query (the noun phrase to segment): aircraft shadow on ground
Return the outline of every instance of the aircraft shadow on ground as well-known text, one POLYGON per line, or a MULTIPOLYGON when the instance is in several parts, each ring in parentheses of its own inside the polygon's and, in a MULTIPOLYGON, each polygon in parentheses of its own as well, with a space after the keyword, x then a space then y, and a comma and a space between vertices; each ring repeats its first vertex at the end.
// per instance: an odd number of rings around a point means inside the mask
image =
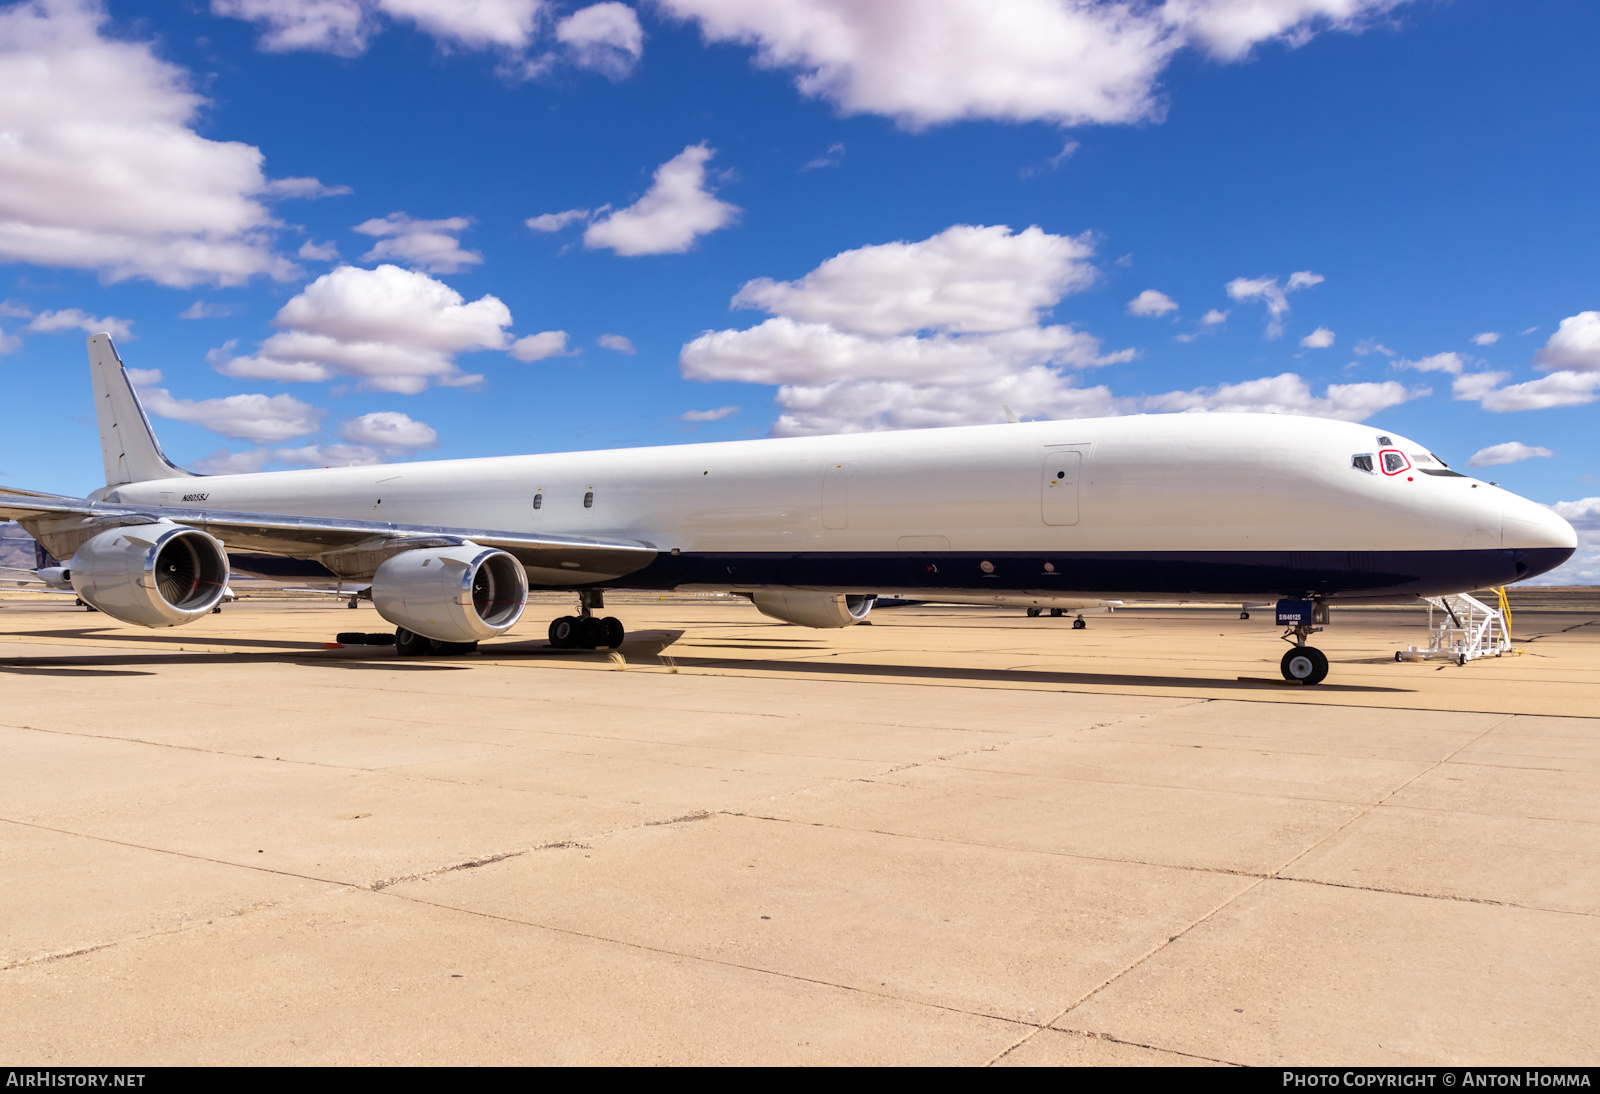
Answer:
MULTIPOLYGON (((1251 680, 1017 669, 986 669, 955 666, 878 664, 858 661, 741 658, 675 654, 671 651, 685 631, 636 631, 617 651, 558 649, 543 641, 511 642, 480 647, 480 657, 497 661, 608 663, 618 653, 626 665, 781 672, 826 677, 870 677, 878 679, 1070 686, 1150 687, 1248 691, 1293 687, 1270 679, 1251 680)), ((0 672, 57 676, 140 675, 145 673, 114 671, 168 665, 215 665, 284 664, 335 669, 409 671, 463 671, 471 669, 473 658, 445 657, 398 658, 391 647, 345 647, 331 650, 312 643, 274 643, 261 640, 205 641, 209 645, 274 645, 278 652, 193 652, 94 654, 0 659, 0 672)), ((1323 683, 1317 693, 1407 693, 1411 688, 1323 683)), ((745 649, 746 643, 730 643, 719 648, 745 649)), ((696 642, 695 648, 718 648, 714 643, 696 642)), ((149 636, 172 643, 166 636, 149 636)))

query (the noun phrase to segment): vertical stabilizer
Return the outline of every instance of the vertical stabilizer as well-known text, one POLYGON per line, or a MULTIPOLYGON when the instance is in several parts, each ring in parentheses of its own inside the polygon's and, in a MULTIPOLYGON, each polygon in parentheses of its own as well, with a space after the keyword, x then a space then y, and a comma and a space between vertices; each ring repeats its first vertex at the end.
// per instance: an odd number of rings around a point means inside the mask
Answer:
POLYGON ((191 477, 192 473, 175 466, 165 456, 133 389, 109 335, 102 332, 89 338, 87 344, 107 486, 167 478, 191 477))

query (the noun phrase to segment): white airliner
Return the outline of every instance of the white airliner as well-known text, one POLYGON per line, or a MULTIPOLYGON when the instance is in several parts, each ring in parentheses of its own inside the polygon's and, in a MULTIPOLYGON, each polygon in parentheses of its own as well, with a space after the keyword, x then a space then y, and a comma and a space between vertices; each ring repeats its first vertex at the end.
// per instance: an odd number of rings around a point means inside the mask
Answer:
POLYGON ((1327 658, 1306 643, 1333 605, 1402 601, 1519 581, 1559 566, 1576 548, 1574 529, 1550 509, 1449 469, 1418 442, 1364 425, 1294 416, 1224 413, 1137 416, 197 477, 165 459, 107 334, 88 339, 107 485, 82 500, 15 490, 0 492, 0 514, 17 520, 65 564, 79 597, 116 619, 152 627, 181 625, 211 612, 235 571, 277 577, 312 574, 363 584, 403 654, 457 652, 510 630, 521 618, 529 588, 574 592, 580 612, 554 620, 548 632, 554 646, 618 646, 623 625, 596 615, 607 589, 718 591, 747 595, 766 616, 818 629, 849 626, 865 618, 876 596, 1058 599, 1064 602, 1151 598, 1275 602, 1290 647, 1281 664, 1286 679, 1315 684, 1327 675, 1327 658))

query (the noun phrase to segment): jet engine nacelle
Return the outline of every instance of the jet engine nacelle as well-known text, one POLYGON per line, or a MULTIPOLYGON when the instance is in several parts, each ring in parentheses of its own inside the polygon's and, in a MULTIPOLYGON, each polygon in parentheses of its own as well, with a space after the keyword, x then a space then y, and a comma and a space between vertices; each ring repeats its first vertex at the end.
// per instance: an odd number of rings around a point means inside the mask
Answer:
POLYGON ((525 571, 516 558, 503 551, 467 542, 455 546, 407 550, 386 560, 375 571, 370 592, 373 605, 384 619, 421 636, 444 642, 469 643, 503 634, 518 621, 526 605, 528 586, 525 571))
POLYGON ((231 570, 223 544, 205 532, 169 523, 153 523, 111 529, 94 536, 78 549, 67 574, 78 598, 119 621, 155 628, 182 625, 211 612, 226 592, 231 570))
POLYGON ((875 597, 867 595, 771 590, 764 590, 751 594, 752 602, 762 614, 787 622, 813 628, 834 629, 851 626, 865 618, 872 607, 875 597))

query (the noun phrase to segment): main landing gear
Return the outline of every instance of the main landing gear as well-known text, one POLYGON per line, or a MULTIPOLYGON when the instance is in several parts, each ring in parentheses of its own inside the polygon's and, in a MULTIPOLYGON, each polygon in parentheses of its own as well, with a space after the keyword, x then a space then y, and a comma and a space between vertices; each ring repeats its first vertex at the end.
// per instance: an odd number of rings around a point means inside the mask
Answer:
MULTIPOLYGON (((1044 609, 1037 607, 1030 607, 1026 609, 1027 618, 1035 618, 1040 616, 1044 609)), ((1081 614, 1073 622, 1072 629, 1086 629, 1086 623, 1081 614)), ((1049 616, 1057 618, 1064 616, 1065 610, 1059 607, 1049 608, 1049 616)))
POLYGON ((1278 622, 1287 627, 1282 640, 1294 643, 1280 661, 1280 670, 1285 680, 1309 686, 1321 683, 1328 676, 1329 664, 1327 657, 1319 650, 1306 644, 1307 638, 1329 622, 1329 607, 1325 602, 1312 600, 1294 601, 1278 601, 1277 610, 1278 622))
POLYGON ((599 617, 592 614, 594 609, 604 609, 603 590, 592 590, 579 593, 580 612, 579 616, 561 616, 550 623, 548 634, 550 646, 562 649, 577 649, 618 648, 625 639, 625 630, 621 622, 614 617, 599 617))

